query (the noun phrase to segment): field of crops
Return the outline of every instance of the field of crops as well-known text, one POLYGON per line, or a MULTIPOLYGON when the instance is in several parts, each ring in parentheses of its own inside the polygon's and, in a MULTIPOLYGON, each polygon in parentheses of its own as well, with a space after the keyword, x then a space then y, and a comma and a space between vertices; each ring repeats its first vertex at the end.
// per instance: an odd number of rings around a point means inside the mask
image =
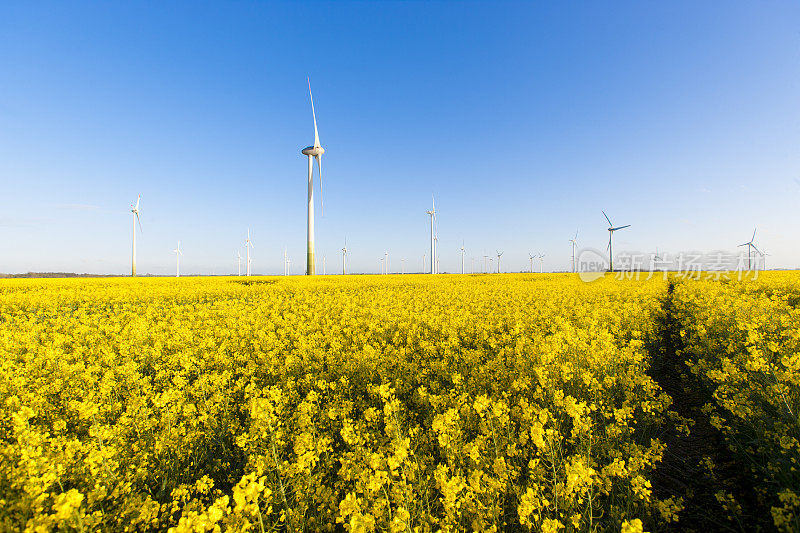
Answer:
POLYGON ((659 277, 642 281, 607 278, 585 284, 573 275, 373 276, 56 280, 5 280, 0 283, 0 530, 167 531, 624 531, 680 529, 800 529, 800 309, 800 273, 760 273, 757 279, 702 281, 659 277))

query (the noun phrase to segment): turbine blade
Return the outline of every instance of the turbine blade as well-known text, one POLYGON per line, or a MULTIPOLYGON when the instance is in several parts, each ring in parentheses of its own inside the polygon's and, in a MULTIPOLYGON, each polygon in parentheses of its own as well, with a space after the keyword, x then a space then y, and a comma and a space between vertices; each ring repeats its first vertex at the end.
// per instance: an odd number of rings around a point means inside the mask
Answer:
POLYGON ((602 211, 604 216, 605 217, 609 224, 609 226, 613 226, 613 225, 610 220, 608 216, 606 215, 604 211, 602 211))
POLYGON ((140 233, 143 233, 142 224, 141 226, 140 217, 138 211, 134 214, 136 214, 136 218, 140 228, 140 233))
POLYGON ((752 248, 757 252, 762 255, 765 255, 763 254, 762 254, 760 250, 753 244, 751 244, 752 248))
POLYGON ((314 122, 315 137, 314 146, 315 148, 320 146, 318 131, 317 126, 313 101, 313 96, 311 91, 310 82, 310 76, 306 79, 308 80, 309 92, 312 108, 312 114, 314 122))
POLYGON ((321 154, 314 157, 317 160, 319 172, 320 192, 321 212, 321 216, 324 216, 324 203, 322 191, 322 172, 321 168, 322 164, 321 162, 322 156, 321 154))
POLYGON ((630 225, 626 225, 622 226, 611 228, 612 231, 614 231, 626 228, 632 226, 630 225))
POLYGON ((753 235, 750 242, 753 242, 755 237, 756 231, 756 229, 754 229, 753 235))

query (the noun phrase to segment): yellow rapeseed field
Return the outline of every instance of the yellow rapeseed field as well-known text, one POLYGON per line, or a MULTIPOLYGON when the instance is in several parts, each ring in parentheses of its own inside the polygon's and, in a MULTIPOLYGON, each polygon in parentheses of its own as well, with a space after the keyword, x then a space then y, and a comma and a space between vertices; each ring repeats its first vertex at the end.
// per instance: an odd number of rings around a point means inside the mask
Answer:
MULTIPOLYGON (((690 494, 658 491, 667 445, 663 434, 690 435, 696 421, 680 413, 652 373, 653 358, 663 352, 665 327, 674 327, 686 385, 708 391, 702 410, 731 451, 744 460, 753 477, 753 492, 773 528, 797 529, 800 512, 799 439, 800 383, 798 350, 800 275, 786 272, 740 282, 670 279, 581 281, 574 275, 367 276, 57 280, 3 280, 0 287, 0 523, 2 530, 157 531, 624 531, 660 530, 680 522, 690 494)), ((747 520, 747 501, 721 485, 714 495, 731 520, 747 520)))

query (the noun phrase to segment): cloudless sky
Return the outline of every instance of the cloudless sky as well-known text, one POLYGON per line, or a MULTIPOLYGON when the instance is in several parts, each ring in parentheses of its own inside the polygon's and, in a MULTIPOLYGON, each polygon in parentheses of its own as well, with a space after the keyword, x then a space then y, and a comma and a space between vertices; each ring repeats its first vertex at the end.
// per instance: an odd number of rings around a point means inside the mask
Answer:
POLYGON ((605 210, 615 224, 632 226, 615 234, 614 251, 736 250, 757 228, 756 245, 770 253, 768 267, 800 267, 800 2, 290 2, 6 2, 0 3, 0 272, 55 271, 130 273, 131 205, 140 193, 142 232, 138 237, 138 273, 174 273, 176 242, 182 241, 182 273, 232 273, 250 226, 255 273, 280 273, 286 246, 296 275, 305 269, 307 162, 300 150, 314 141, 306 75, 311 77, 322 146, 324 218, 317 203, 316 243, 317 271, 341 272, 341 248, 347 238, 349 270, 378 272, 384 251, 389 251, 391 271, 420 270, 429 246, 428 208, 435 194, 442 271, 459 271, 462 240, 469 260, 503 250, 503 271, 528 269, 528 253, 545 253, 544 270, 570 269, 570 239, 578 229, 578 245, 606 250, 605 210))

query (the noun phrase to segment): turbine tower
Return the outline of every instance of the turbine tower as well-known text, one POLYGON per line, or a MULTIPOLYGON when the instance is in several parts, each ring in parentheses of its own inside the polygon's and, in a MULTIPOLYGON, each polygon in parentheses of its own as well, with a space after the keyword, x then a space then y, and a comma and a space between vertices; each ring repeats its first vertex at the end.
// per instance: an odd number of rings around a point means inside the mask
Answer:
POLYGON ((751 250, 755 250, 759 254, 761 253, 755 245, 754 240, 756 232, 757 227, 754 231, 750 241, 749 241, 738 246, 740 247, 747 246, 748 252, 748 270, 752 270, 751 265, 751 250))
POLYGON ((346 237, 345 239, 345 243, 343 248, 341 249, 342 253, 342 274, 345 275, 346 273, 346 258, 347 252, 346 241, 346 237))
POLYGON ((534 255, 529 253, 530 265, 530 272, 533 273, 533 265, 534 255))
POLYGON ((141 195, 138 195, 137 200, 135 205, 131 204, 131 209, 133 221, 133 225, 132 254, 132 277, 136 277, 136 236, 135 229, 137 221, 138 221, 141 233, 142 231, 139 213, 139 207, 141 195))
POLYGON ((464 267, 464 260, 465 250, 464 243, 462 240, 462 247, 460 248, 462 257, 461 258, 461 272, 462 276, 465 272, 464 267))
POLYGON ((288 260, 289 262, 287 249, 285 246, 284 253, 284 276, 288 276, 288 260))
MULTIPOLYGON (((309 93, 312 109, 312 113, 314 124, 314 145, 305 148, 300 152, 308 157, 308 211, 307 244, 307 264, 306 275, 315 275, 314 238, 314 224, 313 173, 313 163, 312 158, 316 160, 318 165, 320 177, 320 196, 322 196, 322 182, 321 159, 325 151, 320 144, 310 83, 310 79, 308 79, 309 93)), ((324 217, 324 206, 321 202, 321 211, 324 217)))
POLYGON ((241 254, 239 250, 236 250, 236 251, 238 262, 237 276, 241 276, 241 261, 242 259, 241 254))
POLYGON ((182 252, 180 249, 180 241, 178 241, 177 246, 177 248, 172 252, 176 253, 176 277, 180 277, 180 256, 184 254, 182 252))
POLYGON ((575 259, 575 251, 577 244, 577 240, 578 232, 576 228, 576 233, 574 238, 569 240, 571 241, 572 247, 572 272, 574 273, 576 272, 575 259))
POLYGON ((613 273, 613 265, 612 242, 612 237, 614 232, 631 226, 627 225, 622 226, 614 227, 608 216, 603 212, 604 216, 608 222, 609 226, 608 228, 609 234, 609 242, 608 246, 609 258, 609 271, 613 273))
POLYGON ((435 207, 435 200, 432 194, 432 210, 426 213, 430 216, 431 228, 431 258, 430 273, 433 274, 435 273, 435 240, 436 242, 435 231, 436 216, 435 207))
POLYGON ((247 231, 247 236, 245 244, 246 250, 246 275, 248 278, 251 274, 251 262, 250 249, 254 247, 250 238, 250 232, 249 227, 247 231))
POLYGON ((499 275, 500 271, 500 259, 504 252, 502 252, 498 250, 496 250, 497 257, 498 261, 497 268, 497 272, 499 275))

